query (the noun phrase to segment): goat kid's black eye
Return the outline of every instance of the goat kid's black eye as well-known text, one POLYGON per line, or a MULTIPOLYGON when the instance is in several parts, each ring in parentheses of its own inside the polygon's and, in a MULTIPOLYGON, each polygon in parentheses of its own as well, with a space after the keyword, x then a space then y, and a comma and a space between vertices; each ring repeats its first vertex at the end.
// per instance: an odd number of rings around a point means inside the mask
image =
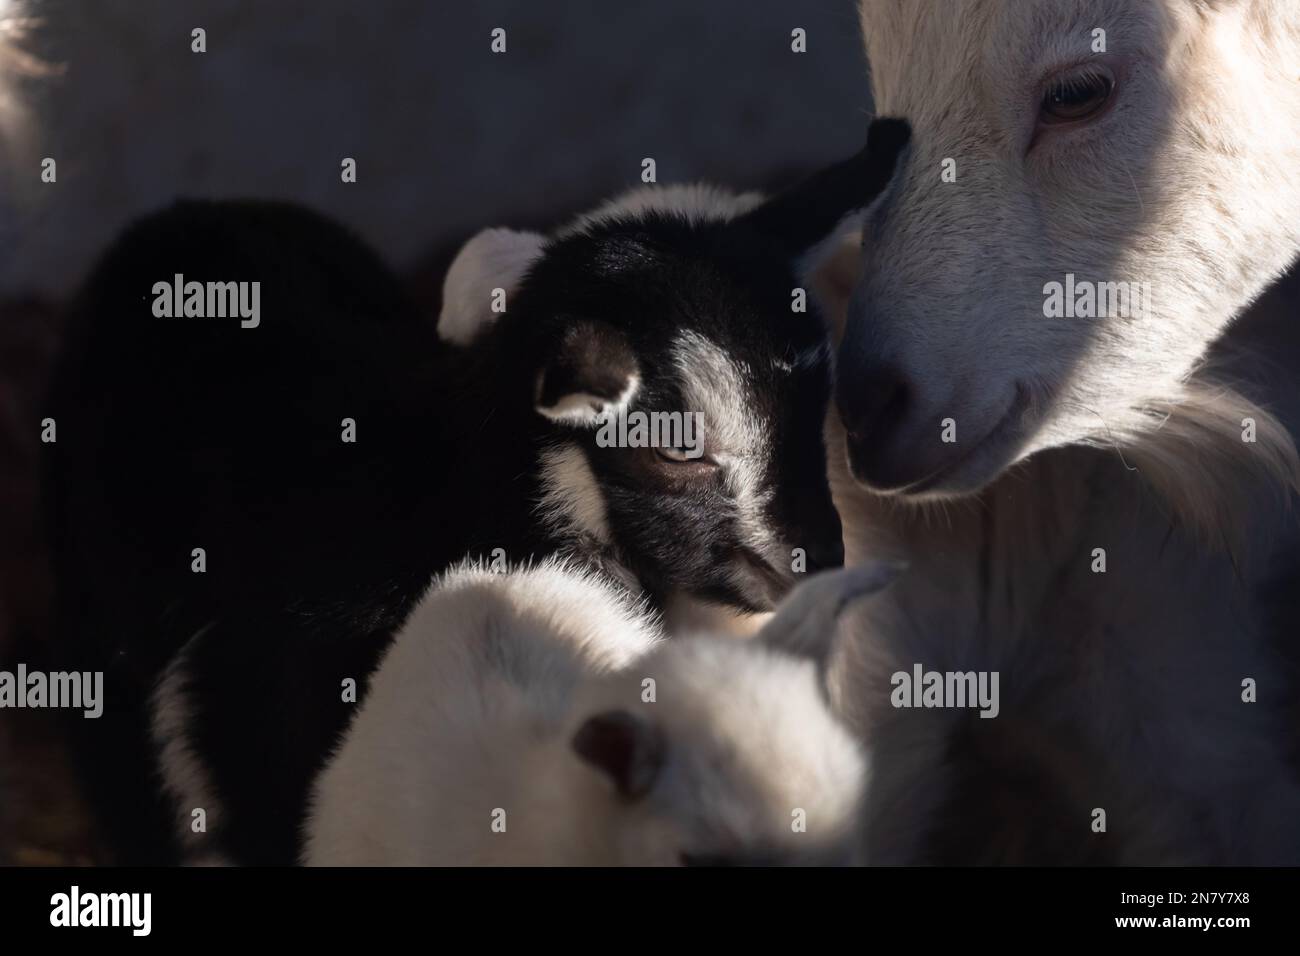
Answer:
POLYGON ((665 461, 676 464, 697 465, 709 465, 713 464, 705 455, 684 447, 656 447, 655 451, 658 457, 665 461))
POLYGON ((1090 70, 1053 80, 1040 103, 1040 122, 1047 125, 1080 121, 1097 115, 1109 102, 1115 87, 1115 81, 1107 74, 1096 70, 1090 70))

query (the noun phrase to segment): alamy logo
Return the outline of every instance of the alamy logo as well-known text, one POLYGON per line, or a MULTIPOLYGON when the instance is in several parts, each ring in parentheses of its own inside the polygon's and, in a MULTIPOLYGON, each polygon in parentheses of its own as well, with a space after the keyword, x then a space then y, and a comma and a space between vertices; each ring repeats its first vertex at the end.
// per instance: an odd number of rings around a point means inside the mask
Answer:
POLYGON ((28 671, 25 664, 19 663, 16 672, 0 670, 0 708, 58 708, 83 709, 83 717, 92 719, 100 717, 103 709, 103 672, 56 672, 28 671))
POLYGON ((1044 299, 1043 313, 1046 318, 1141 318, 1146 315, 1151 296, 1149 284, 1134 282, 1094 282, 1086 280, 1076 281, 1074 273, 1066 273, 1065 283, 1054 281, 1046 283, 1043 288, 1044 299))
POLYGON ((134 936, 148 936, 151 931, 151 893, 81 893, 77 885, 73 885, 68 893, 56 893, 51 898, 50 924, 54 927, 130 927, 134 936))
POLYGON ((597 419, 598 427, 596 442, 599 447, 651 447, 677 451, 682 458, 693 460, 703 456, 703 414, 699 412, 628 412, 620 407, 617 411, 604 413, 597 419))
POLYGON ((162 281, 156 282, 151 289, 154 295, 153 316, 160 318, 213 318, 240 317, 242 328, 256 328, 260 323, 260 282, 212 282, 185 281, 183 274, 176 273, 172 282, 162 281))
POLYGON ((925 671, 920 663, 915 663, 912 672, 896 671, 890 679, 894 689, 889 697, 894 708, 980 708, 980 718, 995 718, 1000 711, 999 696, 999 671, 942 672, 936 671, 925 671))

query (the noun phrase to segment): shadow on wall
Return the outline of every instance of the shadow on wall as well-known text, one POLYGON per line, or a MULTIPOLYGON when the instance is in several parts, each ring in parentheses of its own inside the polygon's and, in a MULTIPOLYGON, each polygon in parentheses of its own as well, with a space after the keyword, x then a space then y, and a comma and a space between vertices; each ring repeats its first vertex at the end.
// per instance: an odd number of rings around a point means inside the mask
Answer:
POLYGON ((126 222, 179 196, 255 196, 303 201, 355 227, 398 268, 410 265, 429 243, 485 226, 545 222, 639 181, 642 158, 654 157, 660 182, 705 178, 750 187, 855 150, 864 136, 870 98, 853 0, 662 0, 652 4, 590 3, 585 0, 474 0, 470 2, 299 0, 269 4, 246 0, 0 0, 0 9, 22 5, 43 20, 27 43, 38 56, 63 68, 60 76, 14 80, 10 85, 32 104, 29 144, 6 152, 15 189, 0 216, 0 298, 31 292, 59 296, 84 275, 93 256, 126 222), (40 183, 40 158, 57 160, 57 184, 40 183), (357 183, 340 182, 342 158, 357 159, 357 183), (206 53, 192 53, 191 30, 206 30, 206 53), (807 31, 807 53, 792 52, 791 31, 807 31), (506 52, 492 53, 492 30, 505 29, 506 52))

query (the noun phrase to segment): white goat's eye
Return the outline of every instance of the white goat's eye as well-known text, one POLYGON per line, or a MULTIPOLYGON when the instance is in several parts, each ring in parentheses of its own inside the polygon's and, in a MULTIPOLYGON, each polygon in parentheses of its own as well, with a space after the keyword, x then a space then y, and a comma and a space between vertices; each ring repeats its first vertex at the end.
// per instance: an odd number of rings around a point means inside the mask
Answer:
POLYGON ((1046 125, 1074 122, 1090 118, 1100 113, 1110 100, 1115 84, 1111 76, 1099 69, 1089 69, 1052 80, 1040 103, 1040 122, 1046 125))

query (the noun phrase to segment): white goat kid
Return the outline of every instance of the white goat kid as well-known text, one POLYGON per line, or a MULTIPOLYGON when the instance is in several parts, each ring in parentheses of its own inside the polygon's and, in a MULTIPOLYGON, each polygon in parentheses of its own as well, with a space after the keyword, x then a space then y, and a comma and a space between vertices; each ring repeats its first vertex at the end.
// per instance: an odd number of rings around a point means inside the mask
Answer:
MULTIPOLYGON (((1012 462, 1044 448, 1077 443, 1150 445, 1152 440, 1197 445, 1240 430, 1243 405, 1193 374, 1208 345, 1294 258, 1300 246, 1300 6, 1286 0, 1165 0, 1137 5, 1123 0, 964 0, 958 2, 866 0, 861 10, 878 113, 907 117, 916 131, 910 162, 895 182, 893 196, 867 220, 865 274, 854 295, 841 356, 852 370, 839 397, 854 443, 855 471, 876 489, 935 495, 977 489, 1012 462), (1137 314, 1088 317, 1086 308, 1053 317, 1048 287, 1071 276, 1095 298, 1104 282, 1149 289, 1137 314), (940 441, 941 420, 954 418, 956 442, 940 441)), ((1288 438, 1269 429, 1252 448, 1235 447, 1238 456, 1264 457, 1275 472, 1295 465, 1288 438)))
POLYGON ((852 863, 858 854, 867 761, 848 731, 832 717, 825 692, 824 660, 846 601, 884 586, 894 569, 883 565, 828 572, 802 583, 752 642, 706 635, 663 640, 659 623, 626 593, 587 571, 551 559, 531 569, 501 575, 473 566, 454 570, 432 588, 399 633, 372 681, 368 695, 336 754, 318 779, 307 825, 306 862, 313 864, 703 865, 852 863))
POLYGON ((877 861, 1300 862, 1300 799, 1285 701, 1292 691, 1257 604, 1278 549, 1295 541, 1295 520, 1282 501, 1296 485, 1296 450, 1285 426, 1300 422, 1294 367, 1262 388, 1277 420, 1210 370, 1206 350, 1300 250, 1300 5, 1288 0, 1087 1, 864 0, 862 16, 877 112, 909 119, 914 143, 889 192, 865 217, 861 274, 849 302, 837 370, 837 403, 845 425, 830 421, 828 445, 849 563, 889 553, 910 559, 912 572, 854 619, 855 637, 831 668, 840 706, 873 749, 870 856, 877 861), (1001 672, 1001 717, 984 721, 962 711, 891 708, 890 674, 919 664, 939 670, 1001 672), (1050 317, 1050 282, 1139 282, 1151 291, 1140 315, 1050 317))

